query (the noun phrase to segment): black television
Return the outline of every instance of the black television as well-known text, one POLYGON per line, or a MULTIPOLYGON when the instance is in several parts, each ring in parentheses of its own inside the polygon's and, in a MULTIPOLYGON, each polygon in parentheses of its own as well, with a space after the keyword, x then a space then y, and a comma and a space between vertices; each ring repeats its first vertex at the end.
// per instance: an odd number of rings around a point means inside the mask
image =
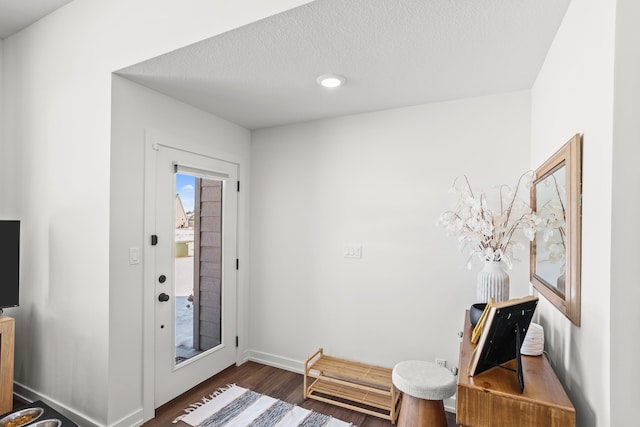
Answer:
POLYGON ((0 220, 0 309, 11 307, 17 307, 19 304, 19 282, 20 238, 20 221, 16 220, 0 220))

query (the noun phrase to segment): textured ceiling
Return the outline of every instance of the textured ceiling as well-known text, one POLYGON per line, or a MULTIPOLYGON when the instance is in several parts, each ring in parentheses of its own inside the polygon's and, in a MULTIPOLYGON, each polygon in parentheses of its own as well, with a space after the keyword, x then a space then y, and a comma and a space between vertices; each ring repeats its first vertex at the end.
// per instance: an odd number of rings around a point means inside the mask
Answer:
POLYGON ((30 25, 73 0, 0 0, 0 39, 3 39, 13 34, 30 25))
POLYGON ((336 116, 527 89, 532 86, 570 1, 566 0, 318 0, 299 7, 119 71, 120 75, 250 129, 254 129, 336 116), (341 88, 332 90, 322 89, 314 81, 323 73, 338 73, 347 77, 347 84, 341 88))

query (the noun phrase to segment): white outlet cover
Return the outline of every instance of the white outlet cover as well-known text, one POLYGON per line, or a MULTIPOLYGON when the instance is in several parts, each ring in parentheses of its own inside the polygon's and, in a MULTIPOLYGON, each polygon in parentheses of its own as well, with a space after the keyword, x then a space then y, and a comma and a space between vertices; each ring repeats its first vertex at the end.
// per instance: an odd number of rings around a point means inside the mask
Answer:
POLYGON ((362 258, 362 248, 361 244, 356 246, 344 246, 343 250, 343 254, 344 258, 362 258))
POLYGON ((139 264, 140 262, 140 252, 139 248, 135 247, 131 247, 129 253, 129 261, 130 265, 139 264))

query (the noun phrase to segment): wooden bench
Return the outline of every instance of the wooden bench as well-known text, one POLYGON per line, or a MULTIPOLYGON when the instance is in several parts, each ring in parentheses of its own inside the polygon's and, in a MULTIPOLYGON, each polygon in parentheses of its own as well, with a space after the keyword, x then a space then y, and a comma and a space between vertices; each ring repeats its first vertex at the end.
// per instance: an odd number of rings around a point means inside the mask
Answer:
POLYGON ((400 393, 392 383, 392 369, 365 364, 324 355, 322 347, 306 360, 304 375, 304 399, 310 398, 388 420, 394 425, 397 419, 400 399, 400 393))

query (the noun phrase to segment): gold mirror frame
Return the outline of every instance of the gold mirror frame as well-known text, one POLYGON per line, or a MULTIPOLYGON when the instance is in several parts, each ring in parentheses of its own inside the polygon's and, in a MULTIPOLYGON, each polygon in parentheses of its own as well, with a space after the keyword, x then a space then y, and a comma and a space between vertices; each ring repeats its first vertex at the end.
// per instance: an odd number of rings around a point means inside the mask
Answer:
POLYGON ((580 326, 581 250, 581 163, 582 151, 581 136, 578 133, 536 170, 535 179, 531 187, 531 207, 541 221, 535 237, 531 243, 530 260, 530 280, 536 290, 540 293, 577 326, 580 326))

